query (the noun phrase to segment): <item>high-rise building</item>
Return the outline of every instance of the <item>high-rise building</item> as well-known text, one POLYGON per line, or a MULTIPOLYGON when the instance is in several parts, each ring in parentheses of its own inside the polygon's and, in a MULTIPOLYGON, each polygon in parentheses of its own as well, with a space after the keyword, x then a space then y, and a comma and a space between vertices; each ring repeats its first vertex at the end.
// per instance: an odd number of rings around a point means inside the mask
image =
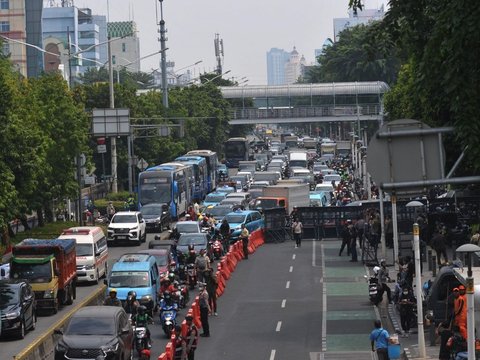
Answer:
POLYGON ((288 61, 285 65, 285 84, 293 84, 297 82, 299 78, 303 76, 304 72, 303 73, 303 69, 306 64, 306 61, 303 55, 301 56, 297 51, 295 46, 291 53, 288 61))
POLYGON ((65 76, 71 82, 80 74, 85 72, 90 68, 99 68, 105 65, 107 61, 106 26, 106 17, 99 15, 92 15, 91 10, 87 8, 81 9, 72 6, 68 7, 49 7, 44 9, 42 18, 43 24, 43 40, 44 48, 50 53, 60 54, 57 56, 49 54, 45 54, 45 71, 60 70, 64 69, 65 76))
POLYGON ((340 32, 347 28, 355 26, 361 24, 368 24, 369 22, 383 19, 385 14, 384 7, 383 5, 378 9, 369 9, 357 10, 356 15, 352 9, 350 9, 348 14, 350 16, 347 18, 334 18, 333 22, 334 28, 334 42, 338 41, 340 32))
POLYGON ((29 47, 24 44, 31 44, 40 47, 42 46, 41 37, 41 21, 43 4, 42 0, 0 0, 0 33, 3 37, 3 46, 2 53, 9 56, 14 65, 22 75, 31 77, 38 76, 42 69, 42 53, 33 47, 29 47))
POLYGON ((268 85, 282 85, 286 83, 285 78, 285 66, 290 58, 290 53, 282 49, 272 48, 267 53, 267 81, 268 85))
POLYGON ((110 22, 107 24, 108 32, 108 36, 111 40, 110 45, 111 47, 112 61, 118 69, 124 67, 131 72, 140 72, 140 42, 137 33, 136 23, 133 21, 124 21, 122 22, 110 22))

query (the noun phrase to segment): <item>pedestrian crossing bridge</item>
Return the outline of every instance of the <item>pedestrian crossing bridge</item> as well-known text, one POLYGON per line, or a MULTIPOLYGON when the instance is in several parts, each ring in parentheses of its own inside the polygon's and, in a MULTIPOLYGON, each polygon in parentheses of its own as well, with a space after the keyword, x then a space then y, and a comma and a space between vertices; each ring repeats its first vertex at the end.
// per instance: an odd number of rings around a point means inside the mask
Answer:
POLYGON ((382 122, 384 114, 383 105, 383 96, 390 89, 386 83, 378 81, 373 82, 322 83, 308 84, 279 85, 271 86, 255 85, 220 87, 223 98, 230 99, 233 106, 230 123, 232 125, 250 124, 254 125, 265 124, 323 122, 348 122, 373 121, 382 122))

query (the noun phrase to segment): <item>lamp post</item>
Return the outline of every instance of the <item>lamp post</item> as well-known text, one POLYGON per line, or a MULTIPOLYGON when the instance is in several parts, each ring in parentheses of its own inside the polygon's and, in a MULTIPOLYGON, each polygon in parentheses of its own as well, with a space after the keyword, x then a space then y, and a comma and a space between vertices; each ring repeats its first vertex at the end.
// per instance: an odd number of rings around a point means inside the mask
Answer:
POLYGON ((165 26, 165 22, 163 18, 163 0, 159 0, 160 4, 160 12, 161 16, 160 25, 160 40, 162 56, 161 57, 161 62, 162 84, 162 102, 164 107, 167 108, 169 107, 168 100, 168 90, 167 75, 166 52, 166 39, 165 35, 166 31, 165 26))
POLYGON ((462 253, 467 255, 467 266, 468 266, 466 283, 467 303, 467 335, 468 359, 475 359, 475 325, 474 302, 474 280, 472 276, 472 264, 471 257, 473 253, 480 251, 480 247, 474 244, 464 244, 456 249, 456 252, 461 254, 462 253))
POLYGON ((422 293, 421 295, 422 288, 421 271, 420 252, 420 248, 419 244, 420 240, 419 235, 419 226, 416 222, 413 225, 414 253, 415 259, 415 270, 416 274, 415 281, 416 290, 417 308, 417 314, 420 314, 417 318, 418 338, 418 345, 419 353, 421 358, 426 358, 426 353, 423 322, 423 312, 422 293))

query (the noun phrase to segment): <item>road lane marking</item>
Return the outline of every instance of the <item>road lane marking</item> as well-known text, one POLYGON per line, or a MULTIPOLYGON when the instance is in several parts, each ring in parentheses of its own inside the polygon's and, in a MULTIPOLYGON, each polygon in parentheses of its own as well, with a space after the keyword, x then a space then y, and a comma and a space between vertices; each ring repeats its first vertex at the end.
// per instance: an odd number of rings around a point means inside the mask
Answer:
POLYGON ((280 321, 278 321, 276 328, 276 332, 279 332, 281 328, 282 322, 280 321))
MULTIPOLYGON (((326 281, 323 282, 322 307, 322 352, 326 352, 327 348, 327 285, 326 281)), ((324 246, 322 242, 321 247, 321 259, 322 275, 326 274, 325 273, 325 261, 324 246)))
POLYGON ((294 259, 295 261, 296 256, 294 253, 292 256, 293 261, 294 259))
POLYGON ((269 360, 273 360, 275 359, 275 355, 276 351, 277 350, 273 349, 272 348, 269 360))
POLYGON ((287 290, 290 286, 290 281, 287 281, 286 286, 287 290))
POLYGON ((286 299, 283 299, 282 301, 281 308, 285 308, 286 303, 286 299))
POLYGON ((293 272, 293 266, 290 266, 289 271, 290 273, 293 272))

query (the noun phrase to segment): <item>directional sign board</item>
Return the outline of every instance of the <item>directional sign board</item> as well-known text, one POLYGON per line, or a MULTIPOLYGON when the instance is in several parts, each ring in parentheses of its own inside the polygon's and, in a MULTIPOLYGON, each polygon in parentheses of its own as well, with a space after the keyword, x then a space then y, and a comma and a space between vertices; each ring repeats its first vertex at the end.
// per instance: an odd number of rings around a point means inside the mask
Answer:
POLYGON ((435 133, 435 129, 431 129, 428 125, 416 120, 403 119, 385 123, 373 137, 368 147, 367 154, 367 168, 375 182, 381 186, 385 183, 394 183, 399 185, 394 188, 397 195, 402 193, 415 194, 423 193, 425 189, 421 187, 402 187, 402 183, 443 179, 443 173, 445 156, 439 133, 435 133))

